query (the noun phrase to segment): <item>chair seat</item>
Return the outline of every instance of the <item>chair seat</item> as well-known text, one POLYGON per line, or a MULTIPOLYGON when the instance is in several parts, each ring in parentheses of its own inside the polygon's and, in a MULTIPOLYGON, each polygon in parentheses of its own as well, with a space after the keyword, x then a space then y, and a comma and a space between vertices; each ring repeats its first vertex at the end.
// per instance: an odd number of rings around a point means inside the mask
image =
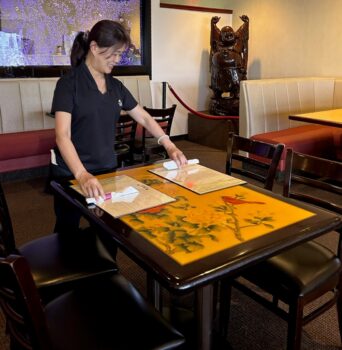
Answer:
POLYGON ((319 289, 320 285, 332 280, 336 275, 335 283, 337 283, 341 269, 341 262, 335 254, 327 248, 314 241, 310 241, 288 250, 256 265, 248 270, 243 276, 246 276, 249 280, 272 294, 276 294, 281 299, 287 302, 291 297, 306 296, 319 289))
POLYGON ((141 350, 154 349, 175 349, 184 342, 183 336, 165 322, 161 315, 148 305, 142 297, 131 284, 120 275, 116 274, 109 280, 102 281, 98 284, 88 283, 85 288, 66 293, 48 304, 45 309, 45 313, 52 342, 55 346, 52 350, 90 350, 99 349, 104 350, 111 349, 120 350, 137 349, 141 350))
POLYGON ((117 272, 118 270, 115 260, 108 253, 90 227, 67 235, 59 234, 51 234, 35 240, 24 245, 19 248, 19 253, 26 258, 31 268, 35 282, 43 297, 46 292, 47 294, 50 287, 56 287, 63 284, 63 288, 72 283, 79 282, 90 277, 99 277, 117 272))
POLYGON ((127 144, 122 144, 115 147, 115 152, 117 156, 130 152, 130 146, 127 144))

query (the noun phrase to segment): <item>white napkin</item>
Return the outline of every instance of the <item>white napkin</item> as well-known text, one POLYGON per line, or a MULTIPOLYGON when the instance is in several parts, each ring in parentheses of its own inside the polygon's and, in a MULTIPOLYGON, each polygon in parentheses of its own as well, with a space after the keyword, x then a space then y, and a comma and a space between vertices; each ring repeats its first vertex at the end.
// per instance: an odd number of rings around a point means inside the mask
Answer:
MULTIPOLYGON (((167 169, 168 170, 173 170, 178 169, 177 163, 174 161, 168 161, 163 163, 163 167, 167 169)), ((197 164, 199 163, 199 160, 197 159, 190 159, 192 160, 188 160, 188 165, 197 164)))
POLYGON ((114 192, 106 193, 106 195, 105 199, 100 196, 98 200, 97 200, 93 197, 86 198, 87 205, 88 204, 101 204, 105 202, 105 200, 111 199, 112 202, 124 201, 129 202, 133 201, 135 197, 139 194, 139 191, 135 188, 133 186, 129 186, 122 191, 120 192, 114 192))
POLYGON ((139 195, 139 191, 135 188, 131 186, 129 186, 121 192, 112 192, 111 202, 125 202, 129 203, 133 202, 135 198, 139 195))

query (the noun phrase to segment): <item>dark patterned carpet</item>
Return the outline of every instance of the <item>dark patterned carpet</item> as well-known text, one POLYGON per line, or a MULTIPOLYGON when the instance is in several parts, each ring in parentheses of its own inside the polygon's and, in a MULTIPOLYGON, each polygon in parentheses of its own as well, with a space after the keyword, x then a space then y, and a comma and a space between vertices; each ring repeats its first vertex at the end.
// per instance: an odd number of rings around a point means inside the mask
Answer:
MULTIPOLYGON (((258 350, 276 350, 285 349, 287 331, 285 322, 250 299, 239 292, 234 290, 232 303, 231 318, 229 328, 229 342, 232 349, 241 350, 253 349, 258 350)), ((4 182, 4 188, 13 222, 17 245, 20 245, 34 238, 48 234, 52 230, 54 223, 54 216, 52 206, 52 196, 44 193, 45 178, 33 178, 22 181, 4 182)), ((333 350, 342 349, 338 328, 336 308, 334 307, 323 315, 304 327, 302 343, 302 350, 333 350)), ((225 153, 221 151, 185 141, 178 141, 179 146, 189 158, 199 158, 201 164, 220 171, 224 170, 225 153)), ((132 261, 119 251, 118 262, 122 272, 144 295, 145 291, 145 273, 132 261)), ((318 240, 335 251, 337 243, 337 233, 330 233, 318 240)), ((8 342, 4 332, 5 322, 0 312, 0 350, 8 350, 8 342)), ((186 296, 180 302, 186 305, 191 304, 192 296, 186 296)), ((281 184, 276 184, 275 191, 281 191, 281 184)))

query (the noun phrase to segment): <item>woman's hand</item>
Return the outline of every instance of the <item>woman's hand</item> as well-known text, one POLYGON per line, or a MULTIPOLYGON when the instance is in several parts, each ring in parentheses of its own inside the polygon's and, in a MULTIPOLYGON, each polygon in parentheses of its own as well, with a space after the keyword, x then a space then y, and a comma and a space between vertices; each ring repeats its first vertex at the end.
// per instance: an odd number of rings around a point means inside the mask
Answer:
POLYGON ((178 149, 174 143, 169 140, 168 141, 164 146, 168 154, 169 158, 175 161, 178 167, 180 167, 187 164, 187 159, 180 149, 178 149))
POLYGON ((105 199, 105 194, 101 184, 100 183, 93 175, 86 171, 84 171, 80 174, 76 178, 84 194, 88 197, 93 197, 97 200, 98 200, 100 196, 105 199))

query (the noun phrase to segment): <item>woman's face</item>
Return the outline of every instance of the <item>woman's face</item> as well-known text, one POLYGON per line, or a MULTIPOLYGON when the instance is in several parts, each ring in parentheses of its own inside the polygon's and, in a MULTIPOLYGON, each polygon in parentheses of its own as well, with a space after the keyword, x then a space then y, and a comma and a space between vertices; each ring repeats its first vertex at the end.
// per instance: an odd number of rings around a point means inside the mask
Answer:
POLYGON ((92 52, 94 56, 94 61, 95 69, 100 72, 106 74, 110 74, 114 66, 120 62, 122 55, 126 49, 126 45, 115 45, 111 47, 107 48, 99 47, 95 42, 92 48, 92 52))

